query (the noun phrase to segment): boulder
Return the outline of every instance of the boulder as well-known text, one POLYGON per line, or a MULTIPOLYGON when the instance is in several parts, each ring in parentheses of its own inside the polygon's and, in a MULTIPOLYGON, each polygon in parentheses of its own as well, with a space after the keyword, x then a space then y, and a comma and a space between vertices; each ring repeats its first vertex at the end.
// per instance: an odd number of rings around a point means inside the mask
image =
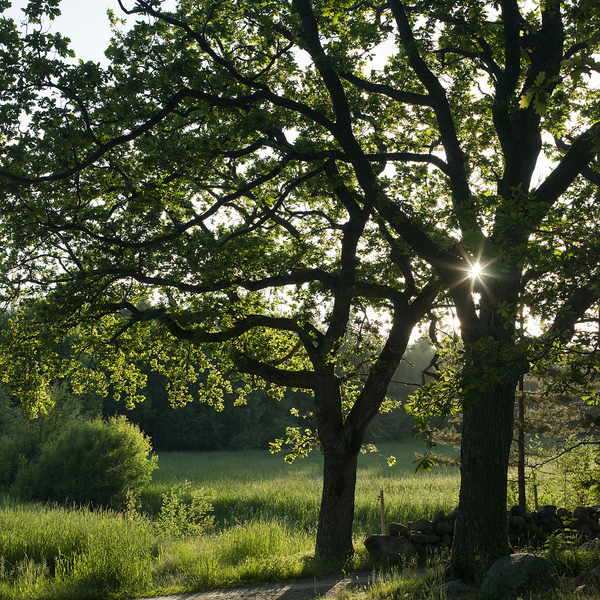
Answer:
POLYGON ((600 589, 600 565, 594 569, 571 579, 567 583, 567 585, 572 588, 576 588, 579 595, 586 593, 592 594, 600 589))
POLYGON ((584 518, 580 518, 577 522, 572 525, 573 529, 575 529, 577 537, 580 543, 586 541, 590 540, 594 538, 594 536, 587 522, 589 519, 584 518))
POLYGON ((399 537, 397 536, 407 537, 409 533, 409 529, 405 525, 398 523, 393 522, 386 526, 386 534, 389 536, 399 537))
POLYGON ((437 522, 434 521, 433 525, 433 529, 434 533, 440 536, 451 535, 452 533, 452 527, 449 523, 441 521, 437 522))
POLYGON ((595 537, 598 533, 600 533, 600 523, 598 519, 598 517, 592 517, 588 518, 587 523, 591 530, 595 537))
POLYGON ((420 531, 413 531, 410 535, 410 541, 417 544, 424 545, 435 545, 441 541, 441 537, 432 533, 424 533, 420 531))
POLYGON ((563 527, 563 523, 561 519, 557 517, 553 517, 545 521, 541 524, 542 530, 548 533, 553 533, 558 531, 562 531, 563 527))
POLYGON ((520 517, 524 517, 525 513, 525 510, 520 507, 521 506, 515 505, 511 507, 510 511, 509 511, 511 515, 520 517))
POLYGON ((591 551, 598 550, 600 547, 600 539, 596 538, 593 540, 587 541, 580 545, 579 548, 580 550, 591 551))
POLYGON ((573 516, 572 512, 568 510, 565 508, 559 508, 557 511, 557 516, 560 518, 565 518, 569 519, 573 516))
POLYGON ((434 524, 443 522, 447 522, 447 518, 444 512, 445 511, 440 511, 433 517, 432 522, 434 524))
POLYGON ((538 508, 537 512, 539 517, 542 521, 551 521, 556 515, 556 506, 552 505, 547 505, 542 507, 538 508))
POLYGON ((414 531, 419 531, 425 533, 433 533, 433 523, 427 519, 423 518, 416 521, 408 523, 409 528, 414 531))
POLYGON ((590 509, 586 507, 581 507, 581 506, 576 508, 573 512, 573 518, 578 519, 582 518, 587 519, 590 515, 590 509))
POLYGON ((503 557, 496 561, 485 576, 481 588, 481 592, 484 597, 497 598, 505 598, 511 594, 550 585, 556 587, 559 581, 553 568, 546 559, 532 554, 522 553, 503 557))
POLYGON ((517 533, 521 533, 525 530, 526 522, 522 516, 512 515, 509 521, 509 527, 517 533))
POLYGON ((411 542, 402 537, 394 537, 380 534, 369 536, 364 542, 366 549, 373 558, 381 560, 387 560, 391 562, 399 562, 406 558, 410 558, 416 555, 417 551, 411 542))

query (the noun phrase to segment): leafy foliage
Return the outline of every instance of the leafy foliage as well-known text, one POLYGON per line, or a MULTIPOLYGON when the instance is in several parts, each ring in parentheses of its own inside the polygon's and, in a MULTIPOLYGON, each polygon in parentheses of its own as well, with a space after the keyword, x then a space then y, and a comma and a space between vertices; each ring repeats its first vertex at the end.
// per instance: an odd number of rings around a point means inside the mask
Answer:
MULTIPOLYGON (((579 356, 596 357, 597 331, 589 334, 585 325, 596 316, 599 278, 594 220, 598 204, 599 93, 588 73, 595 73, 600 41, 600 15, 595 3, 558 0, 530 4, 473 0, 404 3, 392 0, 381 6, 296 0, 290 3, 182 1, 169 11, 163 3, 138 0, 124 11, 135 20, 130 29, 116 30, 107 54, 110 66, 64 62, 69 52, 64 40, 41 27, 43 13, 55 14, 56 3, 30 3, 31 25, 22 35, 9 19, 1 24, 8 67, 0 96, 5 153, 0 158, 3 209, 1 226, 7 249, 2 282, 5 300, 36 316, 33 322, 19 317, 6 339, 14 354, 19 338, 32 362, 26 368, 13 366, 10 352, 1 360, 8 379, 33 414, 49 405, 41 392, 54 371, 80 373, 80 381, 136 399, 144 381, 141 365, 150 362, 170 380, 173 403, 189 400, 188 388, 204 373, 200 397, 217 406, 230 388, 222 373, 235 372, 247 390, 257 381, 313 391, 319 440, 326 455, 341 447, 341 440, 360 438, 380 406, 415 325, 431 311, 442 287, 460 325, 464 351, 459 373, 465 411, 465 472, 495 488, 494 501, 478 507, 476 485, 462 504, 493 512, 498 526, 477 534, 493 556, 507 553, 503 507, 516 381, 535 364, 552 364, 566 346, 579 356), (541 335, 519 326, 521 312, 543 319, 541 335), (76 330, 75 361, 64 361, 57 351, 76 330), (550 173, 535 176, 540 159, 551 161, 550 173), (491 459, 480 465, 477 449, 485 444, 491 459), (478 277, 468 276, 474 263, 482 265, 478 277)), ((472 555, 459 557, 472 573, 478 543, 467 543, 472 555)), ((584 386, 594 371, 581 364, 584 386)))
POLYGON ((212 511, 212 505, 204 490, 200 489, 191 489, 191 483, 186 480, 175 485, 163 494, 161 507, 156 524, 158 531, 167 536, 178 537, 185 537, 198 536, 204 533, 212 527, 214 518, 207 514, 212 511))
POLYGON ((2 433, 0 440, 0 489, 9 490, 15 480, 20 469, 37 460, 44 446, 56 438, 77 419, 93 419, 101 417, 102 408, 95 395, 77 396, 71 394, 65 382, 51 387, 47 394, 51 401, 51 407, 46 414, 39 414, 34 420, 9 393, 6 386, 0 387, 0 429, 2 433))
POLYGON ((106 422, 75 420, 67 426, 60 435, 44 444, 38 457, 21 465, 11 491, 19 496, 30 499, 64 503, 87 504, 115 508, 125 507, 128 492, 135 492, 148 483, 157 461, 156 457, 150 456, 151 448, 147 439, 133 426, 123 418, 114 418, 106 422))

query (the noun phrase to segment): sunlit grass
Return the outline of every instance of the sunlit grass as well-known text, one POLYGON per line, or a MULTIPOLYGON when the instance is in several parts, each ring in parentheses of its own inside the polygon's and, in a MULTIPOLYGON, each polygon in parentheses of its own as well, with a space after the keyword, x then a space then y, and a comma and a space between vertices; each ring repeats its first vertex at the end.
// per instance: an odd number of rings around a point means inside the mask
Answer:
POLYGON ((127 516, 109 511, 94 511, 35 505, 18 505, 6 500, 0 504, 0 598, 46 598, 73 597, 102 598, 123 597, 129 593, 151 590, 152 585, 150 567, 157 555, 154 536, 148 521, 130 520, 127 516))
MULTIPOLYGON (((186 592, 324 574, 328 568, 312 560, 321 490, 322 458, 316 453, 289 466, 281 457, 255 451, 228 453, 163 453, 159 459, 159 468, 137 507, 126 513, 17 504, 7 499, 0 501, 0 599, 5 600, 46 600, 115 599, 186 592), (176 537, 154 525, 160 511, 161 495, 188 480, 190 491, 202 489, 214 505, 214 526, 200 536, 176 537)), ((360 455, 354 529, 356 556, 345 565, 346 570, 370 568, 374 566, 362 543, 366 536, 380 531, 380 490, 384 491, 387 521, 405 522, 431 516, 440 510, 451 511, 458 501, 459 475, 457 468, 438 468, 429 473, 413 473, 414 451, 422 448, 414 440, 403 444, 385 444, 380 449, 382 455, 395 455, 398 463, 390 468, 383 457, 374 454, 360 455)), ((348 600, 367 600, 371 598, 440 598, 435 589, 443 580, 444 559, 432 558, 428 566, 434 568, 424 577, 415 564, 404 565, 404 572, 385 571, 378 574, 373 586, 359 592, 343 592, 348 600)), ((572 550, 561 553, 560 573, 571 574, 589 564, 591 557, 572 550)), ((561 590, 548 598, 567 600, 575 597, 573 591, 561 590)), ((588 594, 582 598, 598 598, 588 594)))
MULTIPOLYGON (((312 559, 321 491, 322 457, 316 453, 289 466, 280 456, 255 451, 228 453, 164 453, 159 457, 159 468, 136 508, 124 514, 36 505, 18 505, 6 499, 0 506, 0 596, 3 600, 32 599, 128 598, 145 595, 175 593, 322 574, 324 568, 312 559), (214 506, 214 526, 202 536, 182 537, 170 536, 152 524, 159 514, 162 493, 188 480, 191 490, 202 488, 214 506)), ((366 455, 360 457, 358 477, 354 533, 357 555, 345 568, 366 568, 372 565, 362 543, 365 537, 380 530, 379 491, 384 490, 388 522, 394 520, 404 522, 435 514, 439 510, 449 511, 456 505, 459 483, 457 470, 441 468, 434 472, 415 475, 412 471, 416 443, 386 445, 380 449, 383 455, 396 454, 397 464, 390 468, 382 456, 366 455)))
MULTIPOLYGON (((290 465, 277 456, 255 451, 242 453, 217 452, 208 454, 166 453, 159 456, 159 468, 143 497, 144 508, 151 512, 158 511, 160 494, 176 481, 189 480, 195 485, 206 488, 212 497, 217 523, 223 528, 255 519, 275 517, 289 521, 304 531, 314 531, 317 523, 322 483, 322 457, 317 452, 290 465)), ((380 454, 366 454, 359 457, 355 510, 355 533, 359 536, 379 531, 380 515, 379 493, 383 488, 386 507, 387 521, 405 522, 423 517, 431 517, 440 510, 451 511, 458 503, 459 469, 440 467, 431 472, 414 473, 414 452, 423 445, 411 440, 404 443, 380 445, 380 454), (396 455, 397 463, 389 468, 383 456, 396 455)))

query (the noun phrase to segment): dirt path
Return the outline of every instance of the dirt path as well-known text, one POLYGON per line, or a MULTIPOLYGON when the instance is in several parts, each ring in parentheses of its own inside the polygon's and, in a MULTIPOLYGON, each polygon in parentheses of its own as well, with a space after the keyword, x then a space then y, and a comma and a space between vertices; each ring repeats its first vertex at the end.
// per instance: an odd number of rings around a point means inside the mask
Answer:
POLYGON ((143 599, 147 600, 313 600, 320 597, 333 598, 347 589, 357 589, 367 587, 372 580, 372 572, 361 572, 345 575, 301 579, 246 587, 213 590, 204 592, 195 592, 143 599))

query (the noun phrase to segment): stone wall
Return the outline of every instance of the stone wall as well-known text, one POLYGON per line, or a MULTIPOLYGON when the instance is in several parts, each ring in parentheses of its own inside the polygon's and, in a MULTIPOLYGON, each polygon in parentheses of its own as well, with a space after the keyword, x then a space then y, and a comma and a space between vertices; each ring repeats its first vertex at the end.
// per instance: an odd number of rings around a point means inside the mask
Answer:
POLYGON ((536 546, 542 545, 549 535, 562 532, 570 533, 579 544, 596 539, 600 533, 600 505, 589 507, 578 507, 572 512, 564 508, 558 508, 552 505, 546 505, 530 513, 526 513, 517 506, 512 507, 509 512, 509 542, 514 546, 529 544, 536 546))
MULTIPOLYGON (((589 507, 578 507, 573 511, 548 505, 541 507, 530 513, 526 513, 517 506, 510 509, 507 514, 509 529, 509 541, 512 547, 535 546, 542 546, 549 535, 564 532, 571 535, 580 544, 593 540, 600 536, 600 505, 589 507)), ((442 510, 430 520, 424 518, 407 524, 391 523, 387 526, 385 535, 373 535, 365 540, 365 545, 370 554, 377 558, 391 560, 399 560, 428 552, 432 552, 451 548, 456 514, 456 509, 448 516, 442 510)))
POLYGON ((373 535, 366 539, 364 543, 370 554, 376 558, 390 560, 400 560, 424 553, 451 548, 456 510, 450 516, 441 511, 430 520, 424 518, 407 524, 391 523, 387 525, 385 535, 373 535))

